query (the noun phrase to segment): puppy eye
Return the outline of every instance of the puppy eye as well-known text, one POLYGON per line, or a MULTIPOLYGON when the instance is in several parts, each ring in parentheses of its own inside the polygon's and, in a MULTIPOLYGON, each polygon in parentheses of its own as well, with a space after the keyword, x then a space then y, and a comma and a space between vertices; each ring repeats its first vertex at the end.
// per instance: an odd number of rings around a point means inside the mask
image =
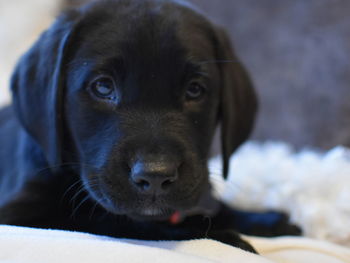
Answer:
POLYGON ((112 100, 116 99, 117 95, 115 84, 113 80, 111 78, 107 77, 101 77, 91 82, 90 87, 91 92, 97 97, 99 98, 112 100))
POLYGON ((204 94, 206 90, 204 86, 199 83, 195 82, 191 82, 186 91, 186 99, 189 100, 197 100, 201 98, 204 94))

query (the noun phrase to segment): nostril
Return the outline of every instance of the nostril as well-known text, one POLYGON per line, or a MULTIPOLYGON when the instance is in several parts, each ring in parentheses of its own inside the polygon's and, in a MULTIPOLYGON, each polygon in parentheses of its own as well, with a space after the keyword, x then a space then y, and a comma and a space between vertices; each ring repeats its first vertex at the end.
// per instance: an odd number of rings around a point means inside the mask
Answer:
POLYGON ((171 187, 174 182, 178 179, 178 171, 177 171, 171 176, 167 176, 169 177, 165 179, 161 184, 161 188, 164 190, 166 190, 171 187))
POLYGON ((140 178, 136 178, 138 179, 134 180, 134 183, 140 188, 144 190, 148 190, 146 189, 150 188, 150 184, 147 180, 140 178))
POLYGON ((164 190, 166 190, 171 187, 171 186, 174 182, 176 180, 169 179, 167 180, 166 180, 161 184, 161 188, 164 190))
POLYGON ((150 187, 150 183, 145 180, 140 180, 139 182, 135 182, 137 186, 144 190, 146 190, 150 187))

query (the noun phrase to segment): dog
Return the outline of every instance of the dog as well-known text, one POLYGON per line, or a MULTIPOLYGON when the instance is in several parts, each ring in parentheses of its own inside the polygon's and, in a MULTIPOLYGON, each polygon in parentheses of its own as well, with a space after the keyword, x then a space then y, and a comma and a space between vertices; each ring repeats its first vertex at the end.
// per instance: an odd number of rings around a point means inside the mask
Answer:
POLYGON ((0 111, 0 223, 25 226, 82 231, 110 236, 154 240, 179 240, 208 237, 254 252, 254 248, 240 237, 236 230, 246 233, 256 233, 261 225, 276 233, 276 225, 283 226, 281 232, 290 234, 294 232, 283 215, 278 213, 246 213, 233 210, 218 202, 211 194, 207 164, 211 142, 216 128, 220 123, 223 166, 223 177, 227 176, 230 156, 248 137, 252 129, 257 108, 257 99, 248 74, 234 53, 224 30, 213 24, 200 12, 186 2, 171 0, 107 0, 95 2, 64 12, 20 60, 11 79, 13 104, 0 111), (267 225, 258 221, 260 217, 269 219, 267 225))

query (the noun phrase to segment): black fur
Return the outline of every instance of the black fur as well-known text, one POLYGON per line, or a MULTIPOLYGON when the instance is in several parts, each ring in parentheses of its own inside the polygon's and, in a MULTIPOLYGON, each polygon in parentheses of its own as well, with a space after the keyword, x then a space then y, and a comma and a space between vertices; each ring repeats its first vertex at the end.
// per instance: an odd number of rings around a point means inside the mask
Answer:
MULTIPOLYGON (((0 190, 0 223, 49 228, 76 230, 121 237, 152 239, 184 239, 210 237, 252 251, 252 247, 241 239, 232 229, 239 228, 251 234, 251 226, 241 225, 251 214, 238 213, 222 205, 208 207, 206 199, 215 204, 211 196, 206 163, 211 142, 216 126, 221 122, 224 176, 228 175, 228 158, 249 135, 256 111, 256 98, 247 74, 231 49, 228 39, 223 31, 212 24, 197 11, 182 2, 158 0, 117 0, 97 2, 61 15, 21 59, 12 77, 13 105, 0 111, 0 190), (91 90, 91 84, 98 76, 109 76, 116 84, 116 97, 107 100, 96 97, 91 90), (206 89, 204 95, 198 100, 186 100, 186 89, 194 81, 206 89), (210 224, 200 216, 189 216, 196 210, 206 209, 219 210, 215 215, 211 214, 210 224), (185 216, 184 222, 173 226, 167 222, 170 216, 177 212, 185 216), (147 188, 154 178, 146 173, 145 167, 161 181, 161 187, 147 188), (134 179, 136 168, 141 163, 141 179, 134 179), (165 180, 165 171, 171 172, 165 180)), ((277 214, 269 215, 270 226, 284 219, 277 214)))

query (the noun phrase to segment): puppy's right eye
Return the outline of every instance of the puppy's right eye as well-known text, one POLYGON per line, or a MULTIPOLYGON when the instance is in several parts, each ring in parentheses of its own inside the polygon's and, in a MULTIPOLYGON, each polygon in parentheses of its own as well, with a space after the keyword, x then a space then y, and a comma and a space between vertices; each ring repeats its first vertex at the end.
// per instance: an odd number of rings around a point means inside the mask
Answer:
POLYGON ((195 82, 193 82, 187 87, 186 94, 186 99, 189 100, 198 100, 204 95, 205 91, 206 91, 204 86, 199 83, 195 82))
POLYGON ((101 99, 115 100, 118 97, 115 83, 112 78, 106 77, 101 77, 92 81, 89 86, 90 90, 93 94, 95 96, 101 99))

